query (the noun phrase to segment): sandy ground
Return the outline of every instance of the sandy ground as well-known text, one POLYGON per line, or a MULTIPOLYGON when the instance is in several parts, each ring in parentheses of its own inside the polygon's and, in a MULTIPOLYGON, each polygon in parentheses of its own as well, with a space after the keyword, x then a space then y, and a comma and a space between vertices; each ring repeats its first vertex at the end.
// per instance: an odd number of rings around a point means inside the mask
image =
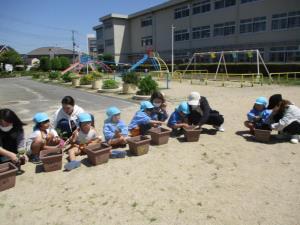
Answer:
MULTIPOLYGON (((252 88, 222 87, 215 85, 203 86, 172 82, 170 90, 164 90, 169 102, 169 112, 173 111, 177 103, 185 99, 189 92, 194 90, 207 97, 213 109, 219 110, 225 117, 226 133, 202 134, 198 143, 185 143, 172 138, 167 145, 152 147, 147 155, 122 159, 111 159, 108 163, 93 167, 84 164, 79 168, 70 172, 59 171, 48 173, 40 172, 32 163, 27 163, 23 168, 26 172, 18 177, 15 188, 0 193, 0 225, 29 224, 109 224, 132 225, 155 224, 183 225, 192 224, 252 225, 256 224, 275 225, 300 225, 300 144, 296 145, 285 142, 265 144, 256 142, 250 137, 243 137, 235 132, 246 130, 243 126, 247 111, 251 108, 256 97, 261 96, 269 96, 275 93, 280 93, 300 107, 300 87, 274 86, 257 86, 252 88)), ((138 107, 132 107, 123 112, 122 117, 128 123, 138 107)), ((95 112, 98 130, 102 132, 104 113, 95 112)), ((30 132, 31 127, 27 126, 25 131, 30 132)))

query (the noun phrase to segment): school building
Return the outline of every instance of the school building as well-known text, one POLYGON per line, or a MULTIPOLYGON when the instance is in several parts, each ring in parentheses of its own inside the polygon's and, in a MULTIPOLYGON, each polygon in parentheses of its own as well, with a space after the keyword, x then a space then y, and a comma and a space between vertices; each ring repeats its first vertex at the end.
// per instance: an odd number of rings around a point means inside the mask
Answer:
MULTIPOLYGON (((149 49, 158 52, 164 60, 170 62, 171 58, 172 29, 171 28, 174 24, 174 57, 176 61, 186 61, 191 57, 194 52, 199 52, 231 50, 259 49, 266 62, 300 62, 300 0, 170 0, 159 5, 128 15, 122 15, 113 13, 102 17, 99 20, 100 24, 92 28, 96 31, 97 47, 98 54, 105 53, 114 54, 116 62, 133 62, 141 58, 149 49)), ((247 56, 243 55, 239 55, 241 61, 247 61, 247 56)))

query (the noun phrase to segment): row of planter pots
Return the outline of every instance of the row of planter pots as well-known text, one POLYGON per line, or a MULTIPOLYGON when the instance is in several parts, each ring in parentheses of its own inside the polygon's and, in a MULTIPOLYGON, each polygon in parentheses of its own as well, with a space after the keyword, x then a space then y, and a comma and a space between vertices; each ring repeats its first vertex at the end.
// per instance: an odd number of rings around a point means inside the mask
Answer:
MULTIPOLYGON (((168 129, 167 129, 161 127, 157 128, 153 128, 148 132, 152 137, 144 136, 140 136, 132 137, 128 139, 129 151, 134 155, 138 156, 143 155, 148 153, 150 143, 153 145, 160 145, 167 144, 171 133, 172 132, 168 129)), ((107 144, 108 143, 96 143, 98 144, 91 145, 86 148, 87 157, 91 164, 95 166, 101 164, 108 162, 110 155, 112 147, 107 144)), ((63 169, 62 166, 63 153, 61 149, 57 149, 55 150, 44 150, 40 152, 40 158, 43 164, 44 171, 49 172, 63 169)), ((0 192, 15 186, 16 180, 17 167, 9 161, 8 163, 0 164, 0 192)), ((187 142, 194 142, 199 140, 200 130, 194 130, 192 127, 188 129, 184 129, 184 135, 187 142)))
MULTIPOLYGON (((137 89, 136 85, 125 83, 123 83, 123 87, 122 92, 126 94, 135 94, 137 89)), ((101 89, 103 83, 102 80, 98 79, 100 80, 93 80, 92 83, 92 89, 99 90, 97 89, 101 89)), ((72 79, 72 86, 77 87, 81 86, 80 85, 80 80, 79 78, 76 78, 72 79)))

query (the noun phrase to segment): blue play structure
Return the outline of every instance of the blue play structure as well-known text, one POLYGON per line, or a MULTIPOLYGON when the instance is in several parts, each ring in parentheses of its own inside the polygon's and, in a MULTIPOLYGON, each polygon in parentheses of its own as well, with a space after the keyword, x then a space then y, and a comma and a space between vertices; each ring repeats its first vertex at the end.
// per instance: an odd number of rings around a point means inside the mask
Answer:
POLYGON ((141 59, 131 67, 128 71, 131 72, 135 70, 141 65, 145 63, 147 61, 151 63, 155 71, 162 71, 169 72, 168 68, 165 62, 160 58, 158 53, 154 53, 152 52, 148 54, 146 54, 144 55, 142 59, 141 59))
POLYGON ((142 64, 146 61, 147 61, 148 57, 149 58, 147 54, 145 54, 143 58, 133 65, 129 70, 129 72, 133 71, 142 64))

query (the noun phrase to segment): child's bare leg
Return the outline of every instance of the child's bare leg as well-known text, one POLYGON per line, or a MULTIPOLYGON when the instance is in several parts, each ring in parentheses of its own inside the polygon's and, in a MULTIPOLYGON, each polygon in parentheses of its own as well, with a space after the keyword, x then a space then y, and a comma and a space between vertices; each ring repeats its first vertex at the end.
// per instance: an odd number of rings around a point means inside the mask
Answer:
POLYGON ((79 151, 78 147, 73 147, 69 149, 68 152, 70 161, 76 160, 76 156, 80 154, 80 149, 79 151))
POLYGON ((254 127, 255 129, 254 123, 253 123, 249 121, 245 121, 244 124, 246 127, 250 129, 250 133, 254 133, 254 127))
POLYGON ((40 151, 43 149, 44 145, 44 140, 42 138, 38 137, 32 142, 31 147, 32 156, 33 155, 39 155, 40 151))

